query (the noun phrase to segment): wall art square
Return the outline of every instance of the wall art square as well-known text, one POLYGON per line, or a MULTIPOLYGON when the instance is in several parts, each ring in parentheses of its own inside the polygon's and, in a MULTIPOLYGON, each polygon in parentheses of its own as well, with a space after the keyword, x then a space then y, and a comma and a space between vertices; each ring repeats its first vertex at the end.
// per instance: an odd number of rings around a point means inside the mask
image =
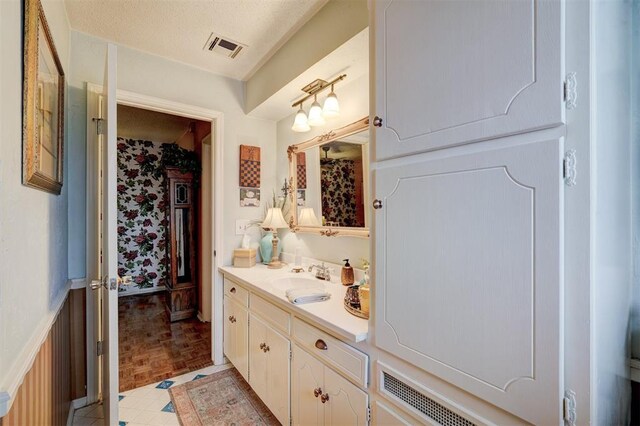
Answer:
POLYGON ((261 165, 260 158, 260 147, 244 145, 240 145, 240 171, 239 186, 247 188, 259 188, 260 186, 261 165))
POLYGON ((39 0, 25 0, 24 24, 23 91, 23 184, 56 194, 60 194, 63 182, 63 145, 65 76, 41 5, 39 0))
POLYGON ((260 203, 260 189, 252 188, 240 188, 240 207, 259 207, 260 203))
POLYGON ((302 207, 304 207, 306 204, 306 190, 302 189, 298 189, 297 192, 297 206, 302 207))
POLYGON ((300 152, 296 154, 297 176, 297 188, 302 189, 306 189, 307 185, 306 152, 300 152))

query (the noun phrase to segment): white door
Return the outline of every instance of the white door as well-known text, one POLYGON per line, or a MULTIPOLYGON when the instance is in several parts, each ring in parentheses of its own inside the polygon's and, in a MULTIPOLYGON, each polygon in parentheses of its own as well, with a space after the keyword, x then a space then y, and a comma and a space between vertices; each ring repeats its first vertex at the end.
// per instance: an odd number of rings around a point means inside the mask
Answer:
POLYGON ((101 186, 102 208, 102 217, 100 225, 102 236, 102 247, 101 256, 104 286, 101 287, 102 295, 103 357, 103 387, 102 392, 106 424, 113 425, 118 423, 118 393, 119 389, 118 372, 118 279, 117 236, 117 113, 116 93, 117 53, 114 45, 108 44, 103 91, 105 99, 106 113, 103 136, 101 140, 102 178, 101 186))
POLYGON ((562 177, 562 139, 536 141, 534 135, 505 142, 491 141, 378 165, 375 175, 376 196, 383 203, 375 215, 375 344, 384 350, 532 423, 549 425, 561 423, 562 367, 562 177))
POLYGON ((320 402, 320 397, 324 392, 324 365, 305 351, 294 344, 293 349, 291 391, 291 408, 293 425, 306 425, 311 426, 324 424, 324 413, 323 406, 320 402))
POLYGON ((483 1, 475 0, 435 1, 382 0, 372 2, 375 16, 372 39, 375 43, 375 78, 370 79, 376 87, 375 114, 383 118, 382 128, 377 132, 374 159, 380 160, 560 125, 564 122, 563 95, 563 9, 561 0, 501 0, 483 1))

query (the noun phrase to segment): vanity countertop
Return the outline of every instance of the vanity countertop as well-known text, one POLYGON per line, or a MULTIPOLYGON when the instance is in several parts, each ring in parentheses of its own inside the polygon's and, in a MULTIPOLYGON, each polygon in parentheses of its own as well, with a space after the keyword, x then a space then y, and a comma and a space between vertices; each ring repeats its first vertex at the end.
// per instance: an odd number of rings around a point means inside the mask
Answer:
POLYGON ((223 275, 248 287, 248 289, 304 319, 312 323, 316 323, 346 340, 353 342, 360 342, 366 340, 368 332, 368 321, 357 317, 347 312, 343 306, 343 302, 347 287, 342 285, 337 278, 332 278, 331 282, 316 280, 324 285, 327 290, 332 296, 328 301, 297 305, 290 303, 286 297, 285 292, 274 289, 269 284, 271 280, 283 277, 315 278, 313 274, 305 272, 297 273, 290 272, 291 266, 286 265, 281 269, 269 269, 264 265, 260 264, 250 268, 238 268, 231 266, 225 266, 218 268, 223 275))

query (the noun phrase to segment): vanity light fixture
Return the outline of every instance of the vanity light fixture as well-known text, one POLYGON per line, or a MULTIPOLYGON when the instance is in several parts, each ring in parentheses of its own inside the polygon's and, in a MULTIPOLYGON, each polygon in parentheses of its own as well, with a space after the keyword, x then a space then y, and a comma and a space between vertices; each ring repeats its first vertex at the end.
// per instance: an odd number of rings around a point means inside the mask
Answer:
POLYGON ((292 130, 296 132, 306 132, 310 130, 310 126, 320 126, 326 123, 325 118, 329 118, 338 117, 340 110, 338 100, 334 88, 336 83, 346 78, 346 74, 343 74, 328 82, 322 79, 318 79, 308 84, 302 89, 307 95, 301 99, 293 103, 292 107, 299 107, 294 119, 292 130), (330 87, 331 91, 324 102, 324 106, 321 106, 317 99, 317 94, 330 87), (308 116, 305 114, 302 103, 314 96, 314 101, 311 106, 308 116))
POLYGON ((302 104, 300 104, 300 109, 297 111, 292 128, 293 132, 306 132, 310 130, 310 128, 306 114, 302 107, 302 104))
POLYGON ((315 95, 313 104, 311 106, 310 111, 309 109, 308 124, 311 126, 320 126, 325 124, 326 122, 323 116, 323 111, 321 106, 317 100, 317 95, 315 95))
POLYGON ((338 116, 340 111, 337 97, 334 91, 333 85, 332 84, 330 93, 325 100, 323 108, 323 116, 327 118, 333 118, 338 116))

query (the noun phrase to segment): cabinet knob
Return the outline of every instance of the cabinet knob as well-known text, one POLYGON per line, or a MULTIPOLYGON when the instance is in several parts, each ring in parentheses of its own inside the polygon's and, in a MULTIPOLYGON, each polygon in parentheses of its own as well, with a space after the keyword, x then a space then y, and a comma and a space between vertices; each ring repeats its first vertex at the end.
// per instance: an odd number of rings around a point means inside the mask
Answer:
POLYGON ((231 323, 235 323, 236 321, 236 317, 232 315, 230 316, 228 317, 230 318, 228 318, 231 323))
POLYGON ((230 293, 234 294, 236 293, 236 289, 237 288, 233 287, 230 289, 230 293))
POLYGON ((315 344, 315 347, 318 349, 323 350, 327 350, 328 348, 327 344, 321 339, 318 339, 315 344))
POLYGON ((268 352, 270 351, 270 347, 267 345, 266 344, 263 350, 266 354, 268 352))
POLYGON ((259 349, 263 349, 267 346, 266 345, 265 343, 261 343, 259 347, 261 348, 259 349))
POLYGON ((381 117, 377 116, 375 116, 373 122, 373 126, 376 127, 381 127, 383 122, 383 119, 381 117))
POLYGON ((320 396, 322 394, 322 390, 319 386, 318 388, 314 389, 313 393, 316 398, 320 396))
POLYGON ((326 392, 325 394, 321 395, 321 401, 323 404, 327 402, 328 400, 329 402, 329 396, 326 392))
POLYGON ((376 198, 373 202, 373 207, 374 209, 378 209, 382 208, 383 205, 381 200, 377 199, 376 198))

